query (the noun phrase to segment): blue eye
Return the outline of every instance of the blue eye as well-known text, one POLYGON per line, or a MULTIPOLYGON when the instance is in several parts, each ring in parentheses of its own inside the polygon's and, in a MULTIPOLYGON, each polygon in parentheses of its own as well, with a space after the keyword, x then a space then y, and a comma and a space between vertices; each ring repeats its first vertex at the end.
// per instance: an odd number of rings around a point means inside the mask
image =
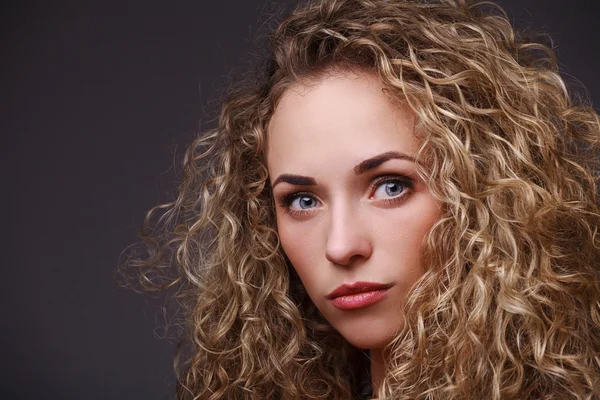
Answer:
POLYGON ((381 184, 377 186, 375 191, 372 197, 377 199, 392 198, 401 196, 405 192, 406 188, 404 183, 398 180, 391 180, 393 181, 388 181, 381 184))
POLYGON ((291 202, 288 208, 295 209, 299 209, 304 210, 313 208, 318 206, 319 202, 315 199, 311 197, 303 195, 302 195, 295 197, 291 202))

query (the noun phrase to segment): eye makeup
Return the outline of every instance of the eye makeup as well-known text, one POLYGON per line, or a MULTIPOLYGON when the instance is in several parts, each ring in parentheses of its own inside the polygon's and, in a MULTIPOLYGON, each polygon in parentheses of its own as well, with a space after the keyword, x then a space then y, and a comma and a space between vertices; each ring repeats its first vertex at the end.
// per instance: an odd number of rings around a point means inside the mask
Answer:
POLYGON ((305 216, 310 214, 314 212, 315 210, 321 203, 316 197, 313 193, 304 191, 299 192, 294 192, 283 196, 279 198, 278 202, 280 207, 284 208, 286 213, 296 217, 305 216), (305 208, 291 207, 295 201, 301 201, 303 198, 310 199, 317 204, 313 207, 305 208))
POLYGON ((382 201, 389 205, 393 205, 398 204, 404 200, 414 189, 415 185, 413 179, 405 175, 393 174, 395 175, 387 175, 376 177, 371 184, 371 193, 368 198, 378 202, 382 201), (402 188, 401 192, 395 195, 390 195, 389 197, 375 198, 374 197, 381 187, 387 184, 395 184, 402 188))
MULTIPOLYGON (((388 174, 375 177, 369 186, 368 194, 368 199, 373 202, 387 206, 392 206, 401 204, 414 189, 415 185, 414 181, 411 177, 401 174, 388 174), (385 188, 385 192, 389 197, 376 198, 377 193, 381 190, 383 185, 389 185, 390 190, 396 186, 396 189, 401 189, 401 193, 389 195, 388 188, 385 188)), ((278 205, 284 209, 287 214, 297 217, 307 216, 313 213, 319 208, 322 203, 314 193, 309 191, 299 191, 280 195, 277 199, 278 205), (302 207, 302 201, 309 207, 302 207), (299 203, 294 207, 295 201, 299 203)))

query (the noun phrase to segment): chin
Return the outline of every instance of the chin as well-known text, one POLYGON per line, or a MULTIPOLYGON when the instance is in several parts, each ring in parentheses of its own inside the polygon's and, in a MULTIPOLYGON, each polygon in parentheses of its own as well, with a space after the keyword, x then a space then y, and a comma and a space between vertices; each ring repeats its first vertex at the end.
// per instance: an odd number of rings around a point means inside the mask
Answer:
POLYGON ((394 339, 399 330, 403 325, 403 321, 400 321, 399 324, 394 324, 390 326, 376 323, 376 322, 351 326, 354 324, 349 324, 344 326, 336 327, 339 333, 352 345, 361 349, 382 349, 394 339))
POLYGON ((347 335, 342 335, 351 345, 360 349, 379 349, 383 348, 394 339, 394 335, 374 337, 360 336, 355 334, 347 335))

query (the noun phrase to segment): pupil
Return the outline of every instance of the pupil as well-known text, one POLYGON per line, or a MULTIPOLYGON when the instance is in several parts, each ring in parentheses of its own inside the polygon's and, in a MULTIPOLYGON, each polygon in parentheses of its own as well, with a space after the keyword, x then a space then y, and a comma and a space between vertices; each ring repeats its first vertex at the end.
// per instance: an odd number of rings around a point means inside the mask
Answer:
POLYGON ((313 200, 313 199, 308 197, 304 197, 300 199, 300 207, 303 208, 309 208, 312 206, 313 200))
POLYGON ((386 192, 389 196, 394 196, 399 194, 402 190, 402 185, 398 183, 388 183, 385 188, 386 192))

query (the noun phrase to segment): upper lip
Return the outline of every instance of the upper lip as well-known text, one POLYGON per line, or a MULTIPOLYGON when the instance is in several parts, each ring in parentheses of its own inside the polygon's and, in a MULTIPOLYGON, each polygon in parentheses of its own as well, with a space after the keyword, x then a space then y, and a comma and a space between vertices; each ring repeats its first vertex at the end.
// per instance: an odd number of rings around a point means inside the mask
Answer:
POLYGON ((374 291, 379 290, 388 289, 393 285, 389 284, 367 282, 357 282, 350 284, 344 284, 338 287, 326 296, 329 299, 336 299, 334 298, 345 296, 374 291))

